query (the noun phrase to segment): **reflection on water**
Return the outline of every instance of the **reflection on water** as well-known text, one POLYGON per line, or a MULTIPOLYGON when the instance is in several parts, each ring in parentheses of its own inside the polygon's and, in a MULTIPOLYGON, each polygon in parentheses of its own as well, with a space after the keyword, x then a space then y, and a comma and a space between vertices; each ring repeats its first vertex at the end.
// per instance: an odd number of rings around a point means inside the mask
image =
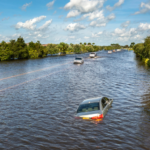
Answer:
POLYGON ((150 145, 150 73, 150 69, 143 66, 136 60, 133 51, 123 51, 110 54, 102 50, 95 59, 88 58, 89 54, 81 54, 80 56, 84 58, 84 63, 81 65, 74 65, 73 62, 75 55, 69 55, 61 57, 48 57, 43 59, 25 60, 20 61, 0 62, 0 79, 6 78, 5 80, 0 80, 0 149, 73 149, 149 149, 150 145), (104 119, 100 121, 75 119, 74 115, 80 103, 86 98, 105 96, 114 99, 112 106, 104 119), (13 78, 8 78, 13 76, 13 78))

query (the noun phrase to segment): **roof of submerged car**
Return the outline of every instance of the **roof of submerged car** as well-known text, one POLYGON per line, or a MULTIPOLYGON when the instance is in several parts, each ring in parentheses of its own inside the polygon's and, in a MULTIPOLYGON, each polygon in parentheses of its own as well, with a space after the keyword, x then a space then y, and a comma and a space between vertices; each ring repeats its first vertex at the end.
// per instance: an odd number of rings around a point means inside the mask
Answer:
POLYGON ((91 103, 98 102, 99 102, 102 97, 97 97, 95 98, 87 99, 82 102, 81 104, 91 103))

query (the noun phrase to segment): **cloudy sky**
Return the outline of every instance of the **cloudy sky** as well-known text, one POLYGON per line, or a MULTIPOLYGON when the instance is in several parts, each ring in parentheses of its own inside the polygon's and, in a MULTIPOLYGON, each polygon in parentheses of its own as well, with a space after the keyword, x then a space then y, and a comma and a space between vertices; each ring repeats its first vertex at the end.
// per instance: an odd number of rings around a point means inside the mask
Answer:
POLYGON ((4 41, 9 42, 10 39, 17 39, 20 35, 24 38, 26 43, 31 41, 36 42, 38 39, 42 44, 53 43, 58 43, 63 42, 68 43, 93 42, 98 45, 109 45, 112 43, 118 43, 122 45, 130 44, 132 42, 138 43, 143 41, 146 36, 150 35, 150 0, 30 0, 0 0, 0 42, 4 40, 4 41))

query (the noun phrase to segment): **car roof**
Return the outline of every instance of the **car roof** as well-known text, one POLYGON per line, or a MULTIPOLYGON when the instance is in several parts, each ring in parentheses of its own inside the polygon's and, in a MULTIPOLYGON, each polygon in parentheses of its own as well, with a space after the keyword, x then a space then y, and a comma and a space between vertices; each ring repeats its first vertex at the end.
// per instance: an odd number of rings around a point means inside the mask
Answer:
POLYGON ((96 102, 100 102, 100 101, 102 97, 95 97, 97 98, 92 98, 84 100, 81 104, 92 103, 96 102))

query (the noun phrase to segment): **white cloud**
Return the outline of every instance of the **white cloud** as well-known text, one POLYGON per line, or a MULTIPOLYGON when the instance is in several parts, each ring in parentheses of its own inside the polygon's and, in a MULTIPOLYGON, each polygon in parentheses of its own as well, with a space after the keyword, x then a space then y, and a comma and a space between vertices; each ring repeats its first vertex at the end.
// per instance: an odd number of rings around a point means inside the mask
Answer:
POLYGON ((140 23, 139 28, 138 26, 139 30, 145 31, 148 30, 150 30, 150 24, 149 23, 145 23, 144 25, 144 23, 140 23))
POLYGON ((99 32, 95 34, 93 33, 92 32, 92 37, 95 38, 96 37, 100 37, 100 35, 104 32, 99 32))
POLYGON ((111 11, 122 5, 124 2, 124 0, 119 0, 113 7, 109 6, 106 7, 106 10, 107 8, 110 12, 111 11))
POLYGON ((44 22, 46 23, 37 29, 42 30, 43 30, 47 29, 50 24, 52 23, 52 19, 51 20, 44 22))
POLYGON ((112 20, 115 19, 115 15, 114 14, 110 14, 106 19, 108 20, 112 20))
POLYGON ((18 22, 15 26, 16 30, 17 29, 23 28, 31 30, 35 29, 36 25, 34 24, 46 18, 46 16, 41 16, 39 17, 38 17, 28 20, 24 23, 22 22, 18 22))
POLYGON ((79 16, 78 15, 81 13, 77 10, 73 10, 71 11, 67 14, 67 18, 79 16))
POLYGON ((106 25, 105 21, 104 23, 102 22, 103 23, 99 23, 96 21, 92 21, 90 24, 90 26, 103 27, 107 26, 106 25))
POLYGON ((112 34, 112 36, 119 37, 128 37, 128 38, 132 37, 137 34, 137 29, 135 28, 131 28, 128 30, 124 28, 122 29, 116 28, 112 34))
POLYGON ((128 27, 130 23, 130 21, 127 21, 123 23, 120 25, 124 28, 128 27))
POLYGON ((64 8, 64 9, 69 10, 73 9, 74 10, 78 11, 78 15, 81 13, 87 13, 92 12, 100 8, 102 8, 103 4, 104 4, 105 0, 92 0, 94 1, 90 0, 70 0, 70 2, 65 5, 64 8))
POLYGON ((134 15, 145 13, 149 11, 150 11, 150 2, 148 3, 147 4, 142 2, 140 6, 141 10, 134 13, 134 15))
POLYGON ((85 26, 78 23, 72 23, 68 25, 65 30, 72 31, 70 32, 76 31, 87 28, 85 26))
POLYGON ((26 8, 30 6, 32 3, 31 1, 30 3, 28 3, 24 4, 21 8, 22 10, 26 10, 26 8))
POLYGON ((70 39, 75 39, 75 36, 69 36, 70 39))
POLYGON ((88 39, 90 38, 86 36, 83 38, 88 39))
POLYGON ((22 35, 19 33, 15 33, 17 34, 13 34, 12 36, 13 38, 17 38, 22 35))
POLYGON ((84 14, 81 18, 74 20, 75 22, 78 21, 84 20, 86 17, 89 17, 89 20, 92 20, 96 18, 103 19, 104 19, 104 17, 103 10, 99 11, 100 10, 97 10, 91 13, 84 14))
POLYGON ((52 7, 54 4, 55 0, 53 0, 53 1, 46 4, 46 5, 48 8, 48 10, 52 9, 52 7))
POLYGON ((104 19, 103 10, 99 11, 98 10, 94 11, 94 12, 83 15, 84 18, 89 17, 89 20, 92 20, 96 18, 103 19, 104 19))
POLYGON ((114 19, 115 19, 115 15, 114 14, 110 14, 108 17, 104 18, 105 17, 99 18, 95 21, 92 21, 90 24, 90 26, 102 27, 106 26, 108 22, 114 19))
POLYGON ((132 38, 137 39, 141 39, 141 35, 137 34, 139 35, 136 35, 132 38))
POLYGON ((37 37, 42 37, 42 35, 40 34, 38 34, 37 37))

